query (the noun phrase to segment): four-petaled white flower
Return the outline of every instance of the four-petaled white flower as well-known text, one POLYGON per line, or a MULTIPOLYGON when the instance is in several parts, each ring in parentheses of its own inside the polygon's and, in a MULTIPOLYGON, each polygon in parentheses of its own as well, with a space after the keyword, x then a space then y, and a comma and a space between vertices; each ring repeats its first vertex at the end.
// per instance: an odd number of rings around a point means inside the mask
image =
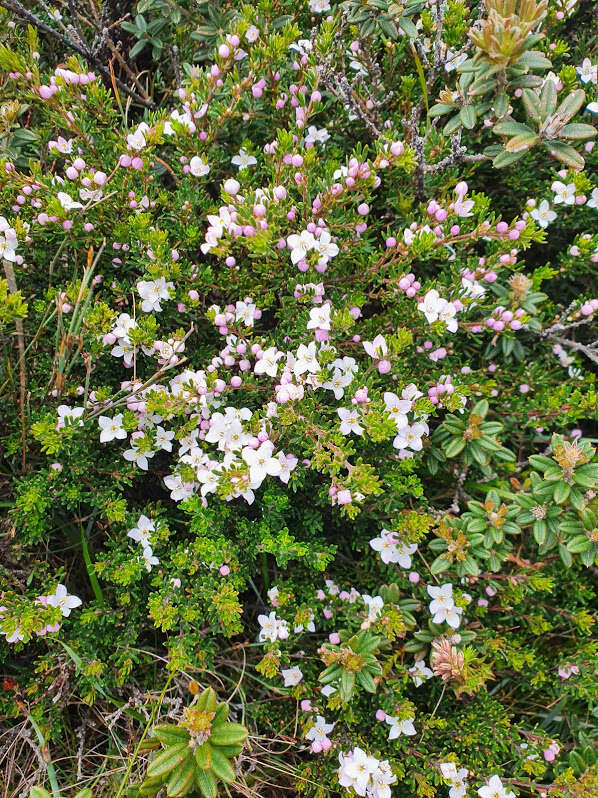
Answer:
POLYGON ((549 202, 547 200, 543 200, 540 204, 530 212, 531 219, 532 217, 540 227, 545 228, 553 221, 557 218, 557 213, 551 209, 549 202))
POLYGON ((427 591, 432 600, 429 606, 429 610, 432 615, 432 622, 436 624, 445 622, 455 630, 459 627, 463 609, 455 605, 452 593, 452 584, 446 583, 441 586, 428 586, 427 591))
POLYGON ((384 338, 380 333, 371 341, 364 341, 363 346, 366 353, 371 357, 375 359, 380 359, 385 357, 388 351, 388 347, 384 338))
POLYGON ((340 431, 343 435, 347 435, 354 433, 361 436, 363 432, 363 427, 359 424, 360 418, 358 411, 355 409, 351 410, 343 408, 338 408, 337 413, 340 419, 340 431))
POLYGON ((60 609, 63 617, 68 617, 70 614, 72 609, 79 607, 82 603, 81 599, 74 595, 69 595, 67 591, 66 586, 62 584, 58 584, 55 593, 47 597, 47 602, 50 606, 60 609))
POLYGON ((66 211, 83 208, 83 205, 79 202, 75 201, 68 193, 64 192, 57 192, 57 198, 63 209, 66 211))
POLYGON ((143 549, 151 546, 151 532, 155 531, 155 525, 153 521, 142 513, 135 527, 128 531, 127 536, 136 541, 142 544, 143 549))
POLYGON ((297 685, 303 678, 303 673, 297 665, 293 667, 288 669, 282 669, 281 673, 283 677, 285 687, 292 687, 297 685))
POLYGON ((424 660, 420 659, 415 661, 414 665, 408 669, 408 672, 411 676, 416 687, 420 686, 427 680, 433 677, 433 671, 427 667, 424 660))
POLYGON ((299 345, 293 368, 293 372, 295 376, 299 376, 305 372, 309 372, 314 374, 320 371, 320 365, 317 360, 316 355, 316 346, 314 342, 312 342, 307 346, 301 344, 299 345))
POLYGON ((487 785, 480 787, 477 792, 480 798, 515 798, 515 793, 503 785, 501 780, 497 774, 490 777, 487 785))
POLYGON ((335 724, 333 723, 327 724, 323 716, 317 715, 315 724, 308 730, 305 736, 307 740, 314 741, 321 741, 328 738, 328 734, 333 730, 335 724))
POLYGON ((125 439, 127 436, 127 431, 122 427, 123 419, 123 414, 119 413, 113 417, 101 416, 97 419, 101 430, 100 437, 100 442, 105 443, 117 439, 125 439))
POLYGON ((574 183, 565 184, 560 181, 554 181, 551 186, 551 190, 555 193, 554 202, 556 204, 572 205, 575 203, 576 191, 574 183))
POLYGON ((170 291, 174 289, 173 283, 168 281, 162 276, 155 280, 151 281, 141 281, 137 283, 137 287, 139 294, 143 301, 141 306, 142 311, 147 313, 155 311, 160 312, 162 309, 160 302, 170 298, 170 291))
POLYGON ((397 717, 386 715, 385 721, 390 727, 388 738, 390 740, 395 739, 402 735, 411 736, 415 735, 416 731, 414 725, 414 718, 413 716, 404 720, 401 720, 397 717))
POLYGON ((310 311, 310 318, 307 324, 307 329, 319 329, 329 331, 331 328, 331 323, 330 314, 331 310, 330 305, 324 303, 323 305, 314 307, 310 311))
POLYGON ((468 772, 466 768, 461 768, 457 769, 455 763, 451 762, 440 763, 440 769, 443 777, 450 786, 449 793, 449 798, 464 798, 467 792, 467 776, 468 772))
POLYGON ((254 369, 254 374, 266 374, 271 377, 276 377, 278 370, 278 360, 284 356, 284 353, 277 350, 276 347, 270 347, 264 351, 261 358, 256 363, 254 369))
POLYGON ((210 169, 209 165, 204 162, 200 156, 193 156, 189 162, 189 170, 192 175, 196 177, 201 177, 206 175, 209 173, 210 169))
POLYGON ((598 64, 592 64, 590 59, 586 56, 580 67, 575 67, 580 79, 584 84, 589 82, 594 84, 598 83, 598 64))
POLYGON ((404 450, 409 449, 416 451, 421 451, 423 447, 422 438, 427 435, 429 430, 428 425, 424 422, 416 422, 413 424, 400 428, 397 435, 392 442, 395 448, 404 450))
POLYGON ((257 164, 257 159, 253 156, 247 153, 245 149, 241 148, 238 155, 234 156, 231 160, 232 164, 238 167, 239 171, 240 171, 256 164, 257 164))
POLYGON ((249 474, 252 487, 259 487, 267 475, 276 476, 280 473, 281 467, 280 461, 273 454, 273 444, 267 440, 256 449, 249 447, 245 447, 242 452, 243 459, 249 467, 249 474))

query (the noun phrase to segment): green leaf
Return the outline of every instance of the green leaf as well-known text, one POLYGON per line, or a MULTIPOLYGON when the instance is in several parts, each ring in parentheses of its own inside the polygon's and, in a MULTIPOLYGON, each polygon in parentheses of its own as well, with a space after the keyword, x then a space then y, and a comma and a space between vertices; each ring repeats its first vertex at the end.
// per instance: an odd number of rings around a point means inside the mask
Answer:
POLYGON ((559 481, 555 486, 553 492, 553 498, 556 504, 562 504, 566 501, 569 496, 570 491, 571 487, 567 482, 559 481))
POLYGON ((235 779, 235 773, 233 768, 227 757, 222 754, 218 749, 214 749, 213 752, 210 768, 216 777, 227 783, 232 783, 235 779))
POLYGON ((592 542, 584 535, 577 536, 567 543, 567 548, 569 552, 574 553, 580 553, 586 551, 592 547, 592 542))
POLYGON ((189 757, 177 771, 172 774, 167 783, 166 788, 168 798, 175 798, 186 795, 192 788, 196 771, 192 757, 189 757))
POLYGON ((190 747, 187 742, 183 742, 169 747, 156 756, 150 763, 147 770, 147 776, 151 778, 164 775, 168 773, 183 762, 191 753, 190 747))
POLYGON ((537 143, 538 137, 531 131, 527 133, 515 136, 508 141, 505 146, 506 153, 521 153, 527 151, 537 143))
POLYGON ((436 117, 444 115, 454 110, 454 106, 446 104, 439 103, 431 106, 429 113, 430 117, 436 117))
POLYGON ((544 143, 552 157, 555 158, 576 171, 580 171, 584 168, 585 162, 584 158, 572 147, 561 142, 553 141, 544 143))
POLYGON ((430 565, 430 569, 432 574, 436 574, 441 573, 449 569, 450 563, 446 558, 444 554, 442 554, 435 558, 430 565))
POLYGON ((504 122, 500 122, 494 125, 493 130, 496 134, 511 136, 525 134, 535 135, 533 131, 528 125, 513 121, 506 121, 504 122))
POLYGON ((559 544, 559 554, 561 559, 563 563, 567 568, 571 567, 573 561, 570 553, 564 545, 559 544))
POLYGON ((544 56, 540 51, 530 51, 524 52, 520 57, 517 62, 518 65, 523 64, 531 69, 549 69, 552 65, 551 61, 544 56))
POLYGON ((198 788, 204 798, 216 798, 217 794, 217 785, 214 776, 210 770, 195 770, 195 780, 198 788))
POLYGON ((248 731, 245 727, 240 724, 234 723, 226 723, 212 729, 209 741, 211 745, 233 745, 241 743, 247 739, 248 731))
POLYGON ((412 21, 405 16, 401 16, 398 20, 398 24, 405 34, 411 39, 416 39, 418 34, 416 28, 412 21))
POLYGON ((524 154, 524 151, 516 152, 508 152, 504 151, 494 158, 493 162, 493 166, 498 169, 503 168, 512 164, 519 160, 524 154))
POLYGON ((580 140, 594 137, 597 133, 596 128, 592 125, 580 123, 570 123, 561 128, 560 135, 564 138, 576 140, 580 140))
POLYGON ((164 724, 162 725, 158 725, 153 728, 153 733, 156 738, 166 746, 175 745, 178 743, 189 742, 189 735, 188 731, 172 724, 164 724))
POLYGON ((473 129, 475 125, 476 121, 476 114, 474 106, 468 105, 461 108, 459 113, 459 117, 462 124, 466 129, 473 129))
POLYGON ((444 452, 447 458, 452 458, 457 456, 465 447, 466 443, 463 438, 455 438, 444 448, 444 452))
POLYGON ((208 741, 206 742, 196 748, 194 754, 195 760, 198 767, 203 770, 206 770, 210 767, 213 754, 213 750, 208 741))

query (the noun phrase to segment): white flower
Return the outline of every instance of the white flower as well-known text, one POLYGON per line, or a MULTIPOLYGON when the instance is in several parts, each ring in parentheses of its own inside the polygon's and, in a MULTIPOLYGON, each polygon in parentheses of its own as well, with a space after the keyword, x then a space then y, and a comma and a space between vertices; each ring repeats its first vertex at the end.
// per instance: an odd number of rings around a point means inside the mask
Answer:
POLYGON ((551 210, 549 202, 547 200, 543 200, 540 204, 530 212, 530 216, 535 220, 540 227, 545 228, 553 221, 557 218, 557 213, 551 210))
POLYGON ((452 762, 440 763, 440 768, 443 778, 450 784, 449 794, 449 798, 464 798, 467 792, 467 782, 466 780, 468 772, 466 768, 461 768, 457 769, 456 764, 452 762))
POLYGON ((440 587, 434 586, 428 586, 427 591, 432 600, 429 606, 429 610, 432 615, 432 623, 439 624, 445 621, 454 629, 458 628, 460 624, 460 616, 463 611, 461 607, 455 606, 452 594, 452 584, 446 583, 440 587))
POLYGON ((231 159, 231 163, 239 168, 239 172, 240 171, 249 167, 250 166, 257 164, 257 160, 253 155, 248 154, 242 147, 238 154, 231 159))
POLYGON ((284 356, 283 352, 277 351, 276 347, 270 347, 264 351, 261 359, 256 362, 254 369, 254 374, 266 374, 271 377, 276 377, 278 370, 278 360, 284 356))
POLYGON ((325 389, 334 391, 334 395, 337 400, 341 399, 344 395, 344 390, 353 380, 353 373, 350 371, 343 371, 338 368, 336 368, 330 380, 327 381, 321 386, 325 389))
POLYGON ((279 460, 273 456, 273 446, 270 442, 266 441, 256 449, 245 447, 242 452, 243 459, 249 467, 249 474, 252 487, 259 487, 267 475, 276 476, 280 473, 281 467, 279 460))
POLYGON ((275 642, 278 638, 285 639, 288 635, 288 630, 286 627, 286 622, 276 618, 276 614, 273 610, 269 615, 258 615, 258 622, 261 627, 259 638, 260 641, 268 640, 271 642, 275 642))
POLYGON ((388 349, 386 342, 383 336, 380 334, 374 338, 372 342, 366 341, 363 342, 363 346, 366 353, 371 357, 375 359, 380 359, 386 356, 388 349))
POLYGON ((385 722, 390 725, 388 740, 397 739, 401 735, 412 736, 416 734, 416 731, 414 725, 414 716, 402 721, 397 717, 386 715, 385 722))
POLYGON ((139 294, 143 301, 141 307, 144 312, 161 311, 162 309, 160 302, 170 298, 170 290, 174 290, 174 286, 172 282, 166 282, 165 277, 161 277, 153 281, 141 281, 137 283, 137 287, 139 294))
POLYGON ((340 785, 349 789, 353 789, 359 796, 366 796, 366 789, 371 776, 378 769, 378 760, 377 760, 358 747, 356 747, 351 754, 347 755, 343 754, 339 754, 340 767, 338 775, 340 785))
POLYGON ((72 152, 73 146, 73 139, 66 140, 63 136, 58 136, 57 140, 52 140, 48 142, 48 149, 50 153, 55 151, 63 154, 67 154, 72 152))
POLYGON ((318 130, 315 125, 313 125, 308 127, 306 136, 305 137, 305 143, 312 145, 316 143, 322 144, 324 146, 330 137, 330 136, 326 129, 324 128, 318 130))
POLYGON ((284 455, 284 452, 278 452, 277 457, 280 463, 281 469, 278 477, 284 484, 288 484, 292 470, 294 470, 298 463, 298 458, 291 454, 284 455))
POLYGON ((458 326, 455 317, 456 313, 456 309, 454 305, 441 297, 436 289, 431 289, 425 296, 422 302, 418 304, 418 310, 424 314, 429 325, 438 320, 445 321, 448 331, 452 332, 456 332, 458 326))
POLYGON ((137 467, 143 470, 148 470, 148 460, 154 456, 154 452, 147 448, 147 445, 142 438, 136 438, 131 440, 131 448, 124 451, 123 456, 127 461, 136 463, 137 467))
POLYGON ((72 199, 72 198, 68 193, 64 192, 57 192, 57 198, 65 211, 83 208, 82 204, 72 199))
POLYGON ((594 84, 598 83, 598 65, 593 65, 590 59, 586 56, 580 67, 575 67, 580 79, 584 84, 589 82, 594 84))
POLYGON ((193 486, 187 483, 184 483, 179 475, 169 475, 164 478, 164 485, 171 491, 170 496, 173 501, 182 501, 193 495, 193 486))
POLYGON ((422 658, 421 660, 416 660, 413 666, 407 670, 411 676, 416 687, 421 686, 425 680, 427 680, 433 677, 433 671, 426 666, 425 662, 422 658))
POLYGON ((381 596, 374 596, 374 597, 364 594, 362 598, 368 609, 368 620, 372 622, 376 620, 380 615, 384 606, 384 602, 381 596))
POLYGON ((189 170, 192 175, 196 177, 201 177, 206 175, 209 173, 210 169, 209 165, 204 162, 200 156, 193 156, 189 163, 189 170))
POLYGON ((246 298, 245 300, 236 302, 235 309, 235 315, 236 321, 244 323, 246 327, 253 327, 255 316, 255 311, 257 310, 257 306, 252 302, 250 298, 246 298))
POLYGON ((514 792, 507 789, 502 783, 501 779, 496 774, 490 777, 487 785, 480 788, 477 791, 480 798, 515 798, 514 792))
POLYGON ((148 572, 151 572, 153 565, 158 565, 159 561, 157 557, 153 555, 154 554, 150 546, 143 548, 142 556, 144 561, 145 566, 148 572))
POLYGON ((312 13, 324 13, 331 10, 331 8, 329 0, 309 0, 309 8, 312 13))
POLYGON ((161 449, 165 451, 172 452, 172 441, 175 436, 175 432, 166 430, 160 426, 156 426, 156 436, 155 441, 157 446, 161 449))
POLYGON ((410 449, 414 451, 421 451, 423 447, 422 439, 424 435, 428 435, 428 426, 423 422, 416 422, 413 424, 400 428, 397 435, 393 441, 394 448, 401 449, 410 449))
POLYGON ((150 547, 151 543, 150 538, 150 533, 155 530, 154 522, 142 513, 136 525, 137 526, 128 531, 127 536, 136 541, 142 544, 143 548, 150 547))
POLYGON ((149 131, 149 126, 145 123, 141 123, 134 133, 128 134, 126 139, 128 148, 138 151, 142 150, 146 145, 145 133, 149 131))
POLYGON ((299 234, 292 234, 287 239, 287 244, 291 252, 291 260, 294 265, 305 258, 308 252, 316 248, 316 240, 313 234, 306 230, 304 230, 299 234))
POLYGON ((66 588, 63 584, 58 584, 56 588, 55 594, 48 596, 48 604, 53 607, 61 610, 63 617, 68 617, 73 609, 80 606, 82 603, 81 599, 74 595, 69 595, 66 588))
POLYGON ((585 206, 594 209, 598 209, 598 187, 596 187, 592 190, 591 197, 587 202, 585 206))
POLYGON ((11 262, 16 262, 16 256, 15 247, 11 246, 11 242, 0 235, 0 260, 4 259, 11 262))
POLYGON ((124 439, 128 436, 126 430, 122 427, 123 415, 119 413, 112 418, 105 416, 100 416, 98 419, 98 423, 101 429, 100 438, 100 442, 104 443, 109 442, 115 439, 124 439))
POLYGON ((411 401, 404 399, 400 399, 394 392, 385 392, 383 397, 387 412, 388 412, 395 422, 397 429, 400 429, 408 425, 407 413, 411 410, 412 405, 411 401))
POLYGON ((307 740, 314 741, 320 741, 328 738, 328 734, 333 730, 335 723, 327 724, 323 716, 317 715, 315 724, 309 729, 305 736, 307 740))
POLYGON ((361 427, 359 423, 360 419, 358 411, 354 409, 352 410, 342 408, 338 408, 337 413, 341 421, 340 427, 340 431, 343 435, 347 435, 354 433, 361 436, 363 432, 363 427, 361 427))
POLYGON ((325 265, 329 259, 336 256, 339 251, 339 247, 332 239, 331 233, 325 229, 315 241, 313 248, 319 253, 318 264, 321 265, 325 265))
POLYGON ((67 425, 78 426, 83 426, 82 416, 84 412, 84 407, 71 407, 64 405, 60 405, 58 408, 58 412, 59 420, 58 425, 59 427, 67 425))
POLYGON ((386 529, 382 529, 381 536, 370 540, 370 546, 376 551, 380 552, 381 558, 384 563, 397 563, 403 568, 410 568, 412 561, 411 555, 416 552, 418 547, 416 543, 410 544, 405 544, 394 539, 393 533, 386 529))
POLYGON ((331 325, 330 314, 331 310, 330 305, 324 303, 323 305, 314 307, 310 311, 310 319, 307 324, 307 329, 320 329, 328 331, 331 329, 331 325))
POLYGON ((575 201, 576 192, 575 185, 572 183, 566 185, 560 181, 556 181, 551 184, 551 189, 555 194, 554 203, 558 204, 573 205, 575 201))
POLYGON ((299 376, 307 371, 314 374, 320 371, 320 365, 317 360, 316 355, 316 346, 314 342, 312 342, 307 346, 300 344, 297 351, 297 354, 293 368, 293 372, 295 376, 299 376))
POLYGON ((283 668, 281 672, 284 680, 284 687, 292 687, 297 685, 303 678, 303 673, 297 665, 293 667, 288 669, 284 669, 283 668))

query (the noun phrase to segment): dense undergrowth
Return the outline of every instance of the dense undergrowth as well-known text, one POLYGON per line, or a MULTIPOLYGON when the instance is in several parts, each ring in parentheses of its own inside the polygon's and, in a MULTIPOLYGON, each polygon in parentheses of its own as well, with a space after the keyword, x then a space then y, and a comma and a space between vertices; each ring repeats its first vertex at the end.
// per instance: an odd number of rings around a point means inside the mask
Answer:
POLYGON ((251 5, 180 0, 16 2, 0 1, 0 280, 1 402, 0 655, 2 659, 0 781, 4 796, 279 795, 452 797, 598 796, 598 680, 595 623, 598 556, 597 438, 598 188, 592 117, 597 111, 596 3, 571 0, 409 1, 260 0, 251 5))

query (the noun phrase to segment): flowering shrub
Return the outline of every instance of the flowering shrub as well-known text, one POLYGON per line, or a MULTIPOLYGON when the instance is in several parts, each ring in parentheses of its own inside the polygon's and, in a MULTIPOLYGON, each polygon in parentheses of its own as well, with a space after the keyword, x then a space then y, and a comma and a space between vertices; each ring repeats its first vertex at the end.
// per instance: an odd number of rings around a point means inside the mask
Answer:
POLYGON ((509 798, 536 795, 590 797, 598 791, 598 690, 595 574, 598 566, 597 335, 598 193, 592 115, 598 111, 594 4, 567 0, 301 1, 212 4, 156 0, 98 5, 2 0, 0 216, 4 522, 0 622, 5 673, 1 711, 11 721, 0 748, 10 794, 96 796, 278 794, 509 798))

